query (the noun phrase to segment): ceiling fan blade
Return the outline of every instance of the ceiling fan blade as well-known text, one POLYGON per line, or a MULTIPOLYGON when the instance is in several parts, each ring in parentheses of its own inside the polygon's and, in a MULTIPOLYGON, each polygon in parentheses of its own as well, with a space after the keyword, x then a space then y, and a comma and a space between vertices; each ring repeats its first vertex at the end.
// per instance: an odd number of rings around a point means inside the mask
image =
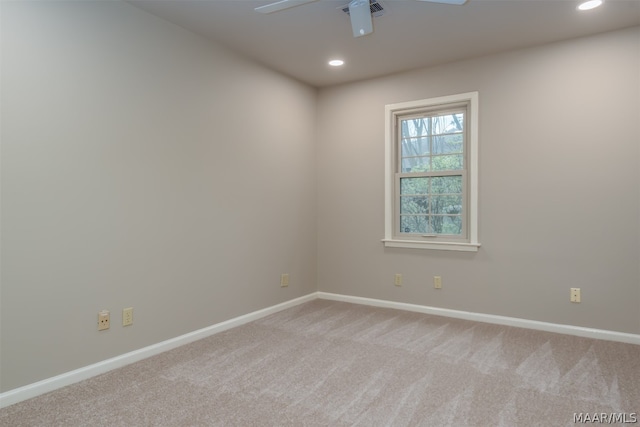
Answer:
POLYGON ((283 10, 305 4, 317 1, 318 0, 280 0, 280 1, 255 8, 254 11, 261 13, 267 14, 283 10))
POLYGON ((373 32, 373 28, 370 4, 369 0, 352 0, 349 4, 349 13, 354 37, 364 36, 373 32))
POLYGON ((468 0, 416 0, 419 1, 435 3, 438 3, 454 5, 461 5, 465 4, 468 0))

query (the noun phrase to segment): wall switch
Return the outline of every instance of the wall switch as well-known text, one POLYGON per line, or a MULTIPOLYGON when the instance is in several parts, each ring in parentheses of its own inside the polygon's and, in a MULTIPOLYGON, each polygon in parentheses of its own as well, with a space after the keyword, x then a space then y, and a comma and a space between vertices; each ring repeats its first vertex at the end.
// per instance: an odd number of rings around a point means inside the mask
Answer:
POLYGON ((396 272, 394 282, 395 286, 402 286, 402 274, 396 272))
POLYGON ((570 291, 570 301, 576 303, 580 303, 581 301, 581 292, 580 288, 571 288, 570 291))
POLYGON ((439 289, 443 288, 442 287, 442 283, 441 276, 434 276, 434 288, 439 289))
POLYGON ((99 331, 109 329, 110 325, 110 315, 108 310, 101 310, 98 314, 98 329, 99 331))
POLYGON ((281 277, 281 281, 280 286, 283 287, 288 287, 289 283, 289 275, 288 273, 286 274, 282 274, 281 277))
POLYGON ((124 326, 128 326, 133 324, 133 307, 131 307, 123 309, 122 316, 122 325, 124 326))

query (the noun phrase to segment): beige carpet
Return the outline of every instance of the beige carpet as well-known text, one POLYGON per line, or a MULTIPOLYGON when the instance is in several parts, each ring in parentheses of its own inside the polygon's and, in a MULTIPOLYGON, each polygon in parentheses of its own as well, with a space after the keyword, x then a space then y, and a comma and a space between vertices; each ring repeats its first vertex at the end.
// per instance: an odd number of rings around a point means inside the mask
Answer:
POLYGON ((71 386, 0 410, 0 426, 439 426, 555 426, 574 425, 574 413, 623 413, 628 422, 640 409, 640 346, 609 342, 339 302, 316 300, 71 386))

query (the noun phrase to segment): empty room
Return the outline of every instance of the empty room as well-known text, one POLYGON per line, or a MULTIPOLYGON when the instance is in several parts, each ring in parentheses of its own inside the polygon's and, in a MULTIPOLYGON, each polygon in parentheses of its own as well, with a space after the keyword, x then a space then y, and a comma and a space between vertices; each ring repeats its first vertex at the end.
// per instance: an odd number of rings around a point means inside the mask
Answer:
POLYGON ((0 170, 0 426, 532 426, 640 423, 640 1, 606 0, 585 5, 579 0, 245 0, 1 1, 0 170))

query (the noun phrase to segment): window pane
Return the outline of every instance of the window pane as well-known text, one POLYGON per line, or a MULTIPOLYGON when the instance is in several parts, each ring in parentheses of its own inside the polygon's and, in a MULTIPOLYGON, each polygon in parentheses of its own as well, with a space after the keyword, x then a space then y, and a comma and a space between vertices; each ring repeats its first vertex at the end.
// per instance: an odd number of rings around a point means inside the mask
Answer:
POLYGON ((400 215, 400 232, 403 233, 422 233, 420 234, 430 233, 428 225, 428 217, 423 215, 422 216, 414 215, 400 215))
POLYGON ((461 216, 442 216, 442 229, 441 234, 451 234, 458 235, 462 233, 462 221, 461 216))
POLYGON ((432 120, 433 129, 432 134, 436 135, 440 134, 458 132, 462 131, 464 124, 463 122, 464 118, 464 113, 456 113, 454 114, 447 114, 433 117, 432 120))
POLYGON ((402 195, 409 194, 427 194, 429 191, 429 182, 430 178, 423 177, 425 178, 400 178, 400 192, 402 195))
POLYGON ((462 210, 462 195, 448 195, 444 196, 435 196, 431 197, 430 202, 430 214, 447 214, 451 215, 456 214, 460 214, 462 210))
POLYGON ((437 177, 431 178, 431 189, 432 193, 442 194, 447 193, 454 193, 452 194, 462 193, 462 176, 458 175, 454 176, 449 176, 437 177))
POLYGON ((461 234, 462 229, 462 225, 461 216, 451 216, 435 215, 430 217, 430 224, 433 230, 433 234, 452 234, 457 235, 461 234))
POLYGON ((448 134, 436 136, 433 137, 433 154, 463 153, 463 136, 461 132, 456 134, 448 134))
POLYGON ((415 119, 401 120, 402 133, 401 137, 404 138, 420 136, 427 135, 429 134, 429 118, 417 118, 415 119))
POLYGON ((430 157, 409 157, 402 159, 402 172, 406 173, 411 172, 425 172, 430 171, 430 157))
POLYGON ((461 170, 463 166, 463 157, 460 153, 455 155, 432 156, 432 170, 436 171, 449 170, 461 170))
POLYGON ((429 154, 430 152, 429 137, 421 137, 419 138, 413 138, 403 139, 401 147, 402 150, 401 157, 419 156, 429 154))
POLYGON ((418 197, 408 197, 402 196, 401 201, 400 210, 401 214, 426 214, 428 207, 428 199, 426 196, 418 197))

